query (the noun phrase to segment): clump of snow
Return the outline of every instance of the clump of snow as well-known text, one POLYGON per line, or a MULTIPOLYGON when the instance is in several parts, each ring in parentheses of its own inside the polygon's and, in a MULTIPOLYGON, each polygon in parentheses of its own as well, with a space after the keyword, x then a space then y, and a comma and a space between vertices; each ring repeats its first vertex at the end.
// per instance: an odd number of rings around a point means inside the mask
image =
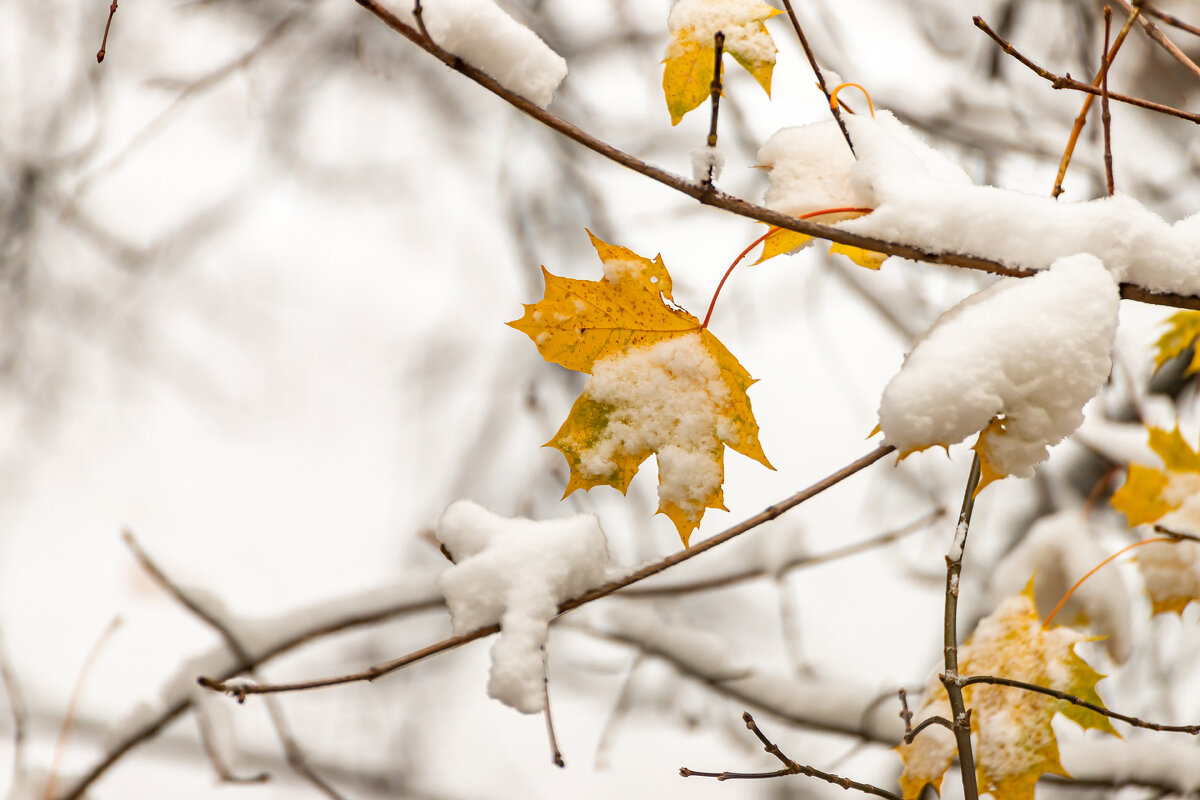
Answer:
POLYGON ((662 342, 605 357, 596 362, 584 393, 598 402, 613 406, 606 428, 591 446, 581 452, 580 473, 597 478, 609 475, 619 468, 616 460, 627 454, 657 453, 660 502, 673 504, 689 515, 701 511, 711 497, 720 492, 723 481, 722 440, 736 440, 734 426, 720 410, 730 404, 730 392, 715 356, 705 347, 700 331, 666 339, 662 342))
MULTIPOLYGON (((422 18, 432 40, 440 47, 486 73, 507 89, 526 98, 543 108, 548 106, 556 89, 567 74, 567 65, 564 59, 552 50, 537 34, 514 19, 491 0, 425 0, 422 4, 422 18)), ((392 12, 411 25, 417 26, 411 11, 413 4, 407 0, 390 0, 386 4, 392 12)))
POLYGON ((1082 254, 1058 260, 1050 269, 1027 279, 1004 279, 958 304, 940 317, 916 342, 899 372, 884 390, 878 413, 885 441, 904 453, 938 444, 950 445, 986 428, 996 417, 1003 421, 1003 431, 988 436, 987 449, 990 465, 1003 474, 1029 478, 1035 465, 1047 458, 1047 448, 1073 432, 1083 419, 1082 408, 1107 378, 1110 368, 1109 352, 1115 336, 1119 293, 1113 278, 1096 258, 1082 254))
POLYGON ((562 602, 606 582, 608 557, 606 538, 595 517, 588 515, 545 521, 503 518, 472 502, 463 500, 453 503, 441 514, 436 536, 457 562, 440 577, 439 584, 450 610, 454 632, 459 635, 498 622, 502 633, 491 651, 492 663, 488 694, 523 713, 535 713, 544 709, 544 674, 542 648, 548 637, 547 627, 562 602))
POLYGON ((713 144, 691 149, 691 159, 693 174, 693 178, 696 183, 704 183, 710 180, 714 182, 718 179, 725 164, 725 157, 719 148, 713 144))
POLYGON ((872 196, 873 213, 842 225, 847 230, 929 250, 974 255, 1015 267, 1042 269, 1060 258, 1077 253, 1090 253, 1101 259, 1119 280, 1130 281, 1156 292, 1200 293, 1200 214, 1171 225, 1133 199, 1121 194, 1083 203, 972 184, 957 166, 925 145, 887 111, 880 110, 874 119, 860 115, 845 117, 857 154, 852 177, 872 196))
MULTIPOLYGON (((687 38, 694 41, 712 42, 716 32, 723 32, 727 41, 736 40, 739 58, 749 61, 772 61, 776 52, 772 39, 760 23, 772 9, 759 0, 678 0, 671 9, 668 18, 668 29, 671 34, 686 33, 687 38)), ((667 52, 668 59, 673 55, 672 49, 677 47, 678 37, 673 36, 667 52)))
MULTIPOLYGON (((785 128, 775 133, 760 149, 757 156, 758 165, 769 171, 770 186, 763 201, 767 207, 796 216, 828 208, 847 207, 873 207, 874 199, 868 187, 854 177, 855 159, 835 121, 828 120, 807 125, 785 128)), ((823 217, 821 221, 826 222, 837 217, 823 217)))
MULTIPOLYGON (((1006 597, 1019 593, 1034 574, 1039 608, 1049 611, 1075 583, 1109 555, 1097 542, 1094 530, 1080 510, 1072 509, 1045 516, 1036 522, 1021 542, 996 567, 991 588, 994 598, 1006 597)), ((1122 663, 1128 659, 1132 645, 1131 598, 1120 571, 1112 564, 1093 574, 1077 588, 1068 604, 1056 619, 1068 623, 1075 614, 1083 613, 1093 631, 1103 636, 1106 649, 1115 662, 1122 663)))

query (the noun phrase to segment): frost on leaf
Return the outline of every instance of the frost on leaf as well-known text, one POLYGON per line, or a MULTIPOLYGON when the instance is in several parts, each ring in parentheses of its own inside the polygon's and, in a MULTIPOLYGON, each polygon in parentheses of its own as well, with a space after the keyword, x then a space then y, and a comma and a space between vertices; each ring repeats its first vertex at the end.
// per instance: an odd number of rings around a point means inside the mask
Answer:
POLYGON ((673 126, 686 114, 710 97, 715 57, 714 35, 719 31, 725 35, 724 49, 753 76, 769 96, 776 51, 774 44, 763 22, 782 12, 758 0, 678 0, 667 17, 670 39, 666 53, 663 81, 663 89, 673 126))
MULTIPOLYGON (((836 122, 830 121, 786 128, 775 133, 760 149, 757 156, 758 166, 768 171, 770 186, 764 198, 764 205, 775 210, 824 224, 863 217, 864 211, 851 210, 817 214, 828 209, 850 209, 871 208, 874 203, 873 194, 863 182, 855 179, 855 160, 836 122)), ((809 244, 813 237, 776 227, 765 239, 763 253, 756 264, 783 253, 791 253, 809 244)), ((833 242, 829 252, 845 255, 858 265, 877 270, 887 255, 833 242)))
POLYGON ((1083 420, 1082 409, 1107 378, 1110 368, 1109 352, 1115 335, 1119 294, 1117 284, 1097 259, 1085 253, 1060 259, 1033 278, 1006 278, 948 310, 918 339, 899 372, 884 390, 879 411, 879 428, 903 456, 937 445, 946 447, 975 433, 981 433, 975 448, 982 458, 983 476, 979 486, 1009 475, 1028 478, 1036 465, 1047 458, 1047 448, 1073 432, 1083 420))
MULTIPOLYGON (((1065 775, 1051 721, 1059 712, 1083 727, 1117 734, 1105 716, 1059 699, 1014 688, 975 683, 963 689, 971 720, 980 793, 990 793, 999 800, 1032 800, 1037 779, 1044 773, 1065 775)), ((959 649, 959 671, 964 675, 993 675, 1055 689, 1101 706, 1095 686, 1102 677, 1074 652, 1074 645, 1087 637, 1067 627, 1044 629, 1035 610, 1031 584, 1023 594, 1008 599, 978 625, 968 642, 959 649)), ((906 767, 900 781, 905 799, 917 799, 926 783, 937 789, 956 752, 951 733, 940 726, 930 726, 910 744, 898 747, 906 767)), ((935 714, 951 718, 947 695, 936 674, 926 684, 924 704, 915 718, 919 720, 935 714)))
POLYGON ((1169 361, 1182 355, 1189 349, 1193 350, 1192 356, 1184 372, 1185 377, 1200 372, 1200 350, 1195 347, 1197 340, 1200 336, 1200 311, 1185 311, 1174 313, 1166 322, 1168 328, 1156 342, 1155 371, 1159 370, 1169 361))
POLYGON ((726 348, 694 316, 672 305, 671 280, 660 257, 652 261, 627 250, 591 237, 604 266, 605 277, 595 281, 561 278, 544 271, 546 292, 541 302, 527 305, 524 317, 508 324, 530 336, 546 360, 592 376, 559 431, 547 444, 563 452, 571 471, 566 493, 608 484, 624 493, 646 457, 656 454, 659 474, 659 510, 673 521, 685 546, 708 508, 724 509, 722 490, 725 445, 770 467, 761 447, 747 391, 754 380, 726 348))
POLYGON ((535 713, 544 709, 544 673, 542 648, 547 639, 547 627, 562 602, 603 584, 607 578, 608 553, 606 538, 595 517, 588 515, 545 521, 503 518, 472 502, 463 500, 451 504, 439 519, 436 536, 456 563, 439 578, 439 587, 447 601, 455 634, 464 634, 484 626, 500 623, 500 636, 491 652, 490 696, 522 712, 535 713))

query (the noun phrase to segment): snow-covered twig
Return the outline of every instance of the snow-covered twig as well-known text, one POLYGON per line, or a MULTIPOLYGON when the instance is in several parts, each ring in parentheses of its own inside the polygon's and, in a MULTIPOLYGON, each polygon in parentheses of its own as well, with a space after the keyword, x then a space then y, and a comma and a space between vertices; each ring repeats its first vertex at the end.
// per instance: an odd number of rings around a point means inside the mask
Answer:
MULTIPOLYGON (((794 217, 703 186, 650 164, 599 139, 504 87, 488 74, 425 39, 416 28, 408 24, 374 0, 354 0, 390 28, 435 57, 537 121, 611 161, 689 196, 703 204, 778 227, 838 243, 912 260, 964 268, 1012 277, 1029 277, 1035 270, 1008 266, 998 261, 968 254, 905 244, 860 234, 794 217)), ((1173 293, 1156 293, 1134 283, 1122 283, 1121 297, 1153 304, 1200 310, 1200 297, 1173 293)), ((1173 109, 1176 114, 1200 123, 1200 116, 1173 109)), ((1137 99, 1136 104, 1161 110, 1169 108, 1137 99)), ((1113 94, 1113 99, 1131 102, 1135 99, 1113 94)), ((1071 89, 1078 82, 1069 82, 1071 89)))
MULTIPOLYGON (((771 520, 869 466, 894 451, 892 446, 881 446, 803 490, 713 537, 637 570, 622 578, 605 584, 559 604, 556 614, 561 615, 664 571, 699 555, 771 520)), ((358 682, 369 682, 425 659, 500 632, 500 624, 491 624, 432 644, 398 658, 355 673, 284 684, 258 684, 234 683, 202 676, 197 680, 203 687, 228 694, 242 701, 249 695, 302 691, 358 682)))
POLYGON ((1133 726, 1157 731, 1185 733, 1193 735, 1200 735, 1200 724, 1186 725, 1166 725, 1150 722, 1134 717, 1116 712, 1099 705, 1060 691, 1025 682, 994 676, 972 676, 959 678, 958 682, 960 686, 965 687, 974 684, 988 684, 1016 688, 1048 696, 1074 704, 1111 718, 1119 720, 1133 726))
POLYGON ((957 608, 963 556, 981 473, 981 458, 977 450, 973 458, 953 542, 946 558, 947 568, 944 619, 944 650, 945 672, 941 678, 948 695, 953 718, 951 728, 956 740, 965 800, 978 800, 978 785, 971 741, 970 713, 965 704, 958 672, 957 608))
POLYGON ((758 739, 766 751, 779 760, 785 766, 781 770, 760 773, 706 772, 692 770, 686 767, 680 769, 680 776, 712 777, 720 781, 735 779, 754 779, 780 777, 799 774, 820 779, 845 789, 851 789, 890 800, 902 800, 898 796, 879 787, 855 781, 805 765, 800 764, 792 760, 783 753, 780 748, 761 732, 749 711, 743 713, 743 720, 748 728, 758 739))
MULTIPOLYGON (((251 662, 252 657, 233 629, 208 608, 168 577, 141 546, 130 531, 124 531, 123 540, 144 571, 165 591, 182 606, 211 628, 222 638, 231 653, 242 662, 251 662)), ((298 775, 332 800, 345 800, 340 794, 312 769, 303 751, 292 732, 277 698, 265 698, 267 711, 288 763, 298 775)), ((255 782, 265 779, 265 775, 241 779, 234 776, 215 754, 210 742, 206 748, 222 779, 237 782, 255 782)), ((251 668, 246 671, 253 679, 258 680, 255 670, 251 668)))

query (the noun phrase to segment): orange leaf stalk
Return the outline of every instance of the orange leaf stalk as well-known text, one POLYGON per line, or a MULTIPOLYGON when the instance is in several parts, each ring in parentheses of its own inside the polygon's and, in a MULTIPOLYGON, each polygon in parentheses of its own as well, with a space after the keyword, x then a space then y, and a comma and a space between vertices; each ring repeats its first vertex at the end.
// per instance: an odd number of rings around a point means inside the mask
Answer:
POLYGON ((1162 542, 1178 542, 1177 538, 1163 537, 1157 537, 1139 541, 1125 547, 1103 560, 1082 577, 1067 591, 1063 597, 1042 623, 1043 629, 1048 628, 1053 619, 1072 595, 1086 580, 1103 567, 1128 551, 1146 544, 1162 542))
MULTIPOLYGON (((849 82, 845 82, 834 88, 830 93, 830 103, 831 109, 837 109, 838 101, 837 96, 841 89, 848 87, 852 87, 856 88, 863 93, 867 100, 871 116, 875 117, 875 111, 871 97, 865 88, 857 83, 849 82)), ((846 111, 851 111, 847 106, 846 111)))
MULTIPOLYGON (((767 231, 752 242, 736 257, 724 274, 719 283, 710 302, 706 315, 700 327, 702 329, 706 329, 723 286, 735 267, 759 244, 781 228, 772 225, 767 231)), ((820 216, 838 213, 850 213, 857 212, 865 214, 875 210, 870 208, 844 207, 838 207, 810 212, 800 215, 798 219, 808 219, 820 216)))

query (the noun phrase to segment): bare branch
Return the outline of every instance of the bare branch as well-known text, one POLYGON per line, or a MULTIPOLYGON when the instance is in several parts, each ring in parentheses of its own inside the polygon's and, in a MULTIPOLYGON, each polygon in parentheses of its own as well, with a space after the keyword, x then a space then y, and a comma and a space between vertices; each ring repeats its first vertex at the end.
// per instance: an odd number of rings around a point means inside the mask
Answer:
POLYGON ((852 789, 889 800, 902 800, 898 796, 879 787, 855 781, 805 765, 800 764, 792 760, 783 753, 780 748, 761 732, 749 711, 743 713, 743 720, 748 728, 763 745, 765 751, 777 758, 785 767, 780 770, 762 773, 704 772, 692 770, 685 767, 680 769, 681 777, 711 777, 721 781, 733 779, 757 779, 779 777, 798 774, 820 779, 845 789, 852 789))
MULTIPOLYGON (((857 460, 777 504, 768 507, 758 514, 706 540, 638 570, 623 578, 606 584, 560 604, 556 614, 561 615, 673 567, 726 542, 773 519, 867 467, 894 451, 892 446, 879 447, 857 460)), ((499 625, 493 624, 434 643, 397 659, 374 666, 360 672, 293 683, 269 685, 230 683, 206 677, 199 678, 198 683, 208 689, 227 693, 241 702, 249 695, 301 691, 357 682, 371 681, 425 659, 499 632, 499 625)))
POLYGON ((828 106, 852 154, 854 154, 853 143, 846 127, 838 104, 832 99, 822 71, 817 62, 813 51, 805 35, 793 8, 790 0, 783 0, 783 5, 809 64, 815 75, 819 88, 825 97, 828 106))
MULTIPOLYGON (((1152 22, 1143 16, 1139 16, 1138 20, 1149 37, 1163 48, 1168 54, 1182 65, 1196 77, 1200 77, 1200 67, 1177 46, 1152 22)), ((1126 0, 1117 0, 1128 13, 1135 14, 1143 9, 1141 4, 1130 5, 1126 0)))
MULTIPOLYGON (((1005 53, 1011 56, 1051 84, 1053 89, 1070 89, 1095 95, 1099 95, 1101 91, 1098 87, 1073 79, 1069 75, 1061 76, 1050 72, 1037 64, 1016 50, 1014 46, 999 35, 979 16, 974 16, 973 20, 975 25, 995 41, 1005 53)), ((1200 123, 1200 114, 1190 112, 1144 99, 1116 93, 1110 93, 1110 98, 1116 101, 1136 106, 1196 123, 1200 123)))
POLYGON ((105 26, 101 45, 96 55, 97 64, 103 62, 106 54, 107 41, 109 34, 112 21, 118 7, 118 0, 113 0, 110 6, 108 15, 105 26))
POLYGON ((1175 732, 1196 735, 1200 734, 1200 725, 1166 725, 1145 721, 1138 718, 1112 711, 1102 706, 1060 691, 1021 681, 992 676, 972 676, 959 678, 957 682, 962 688, 974 684, 987 684, 1021 689, 1062 700, 1136 727, 1165 732, 1175 732))
MULTIPOLYGON (((242 662, 252 661, 250 653, 228 625, 199 603, 163 572, 138 543, 130 531, 123 531, 123 540, 141 566, 155 582, 185 608, 215 631, 224 641, 229 650, 242 662)), ((265 698, 267 711, 289 764, 296 773, 332 800, 344 800, 341 795, 312 769, 303 751, 292 732, 277 698, 265 698)), ((236 782, 251 782, 265 780, 265 776, 246 779, 233 778, 217 758, 212 759, 223 779, 232 779, 236 782)), ((254 669, 247 672, 257 680, 254 669)), ((211 757, 216 752, 206 747, 211 757)))

